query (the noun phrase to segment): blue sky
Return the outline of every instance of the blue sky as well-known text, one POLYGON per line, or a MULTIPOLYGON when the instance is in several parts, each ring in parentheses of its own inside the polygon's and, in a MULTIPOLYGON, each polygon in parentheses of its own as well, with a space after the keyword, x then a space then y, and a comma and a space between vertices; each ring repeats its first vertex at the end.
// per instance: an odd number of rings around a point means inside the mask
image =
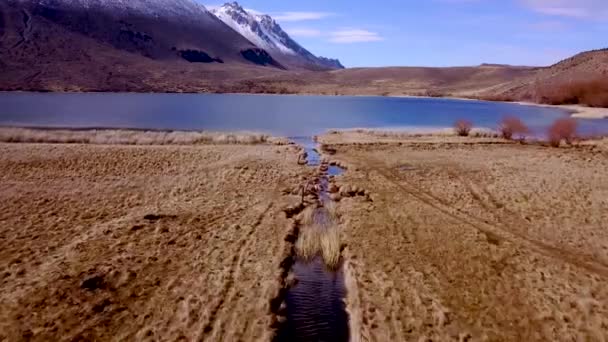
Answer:
MULTIPOLYGON (((585 50, 608 47, 608 0, 386 0, 382 1, 360 0, 319 0, 297 1, 263 0, 241 0, 240 4, 246 8, 269 14, 298 42, 315 54, 340 59, 346 67, 372 66, 444 66, 477 65, 481 63, 501 63, 517 65, 548 65, 585 50)), ((202 2, 210 8, 221 2, 202 2)))

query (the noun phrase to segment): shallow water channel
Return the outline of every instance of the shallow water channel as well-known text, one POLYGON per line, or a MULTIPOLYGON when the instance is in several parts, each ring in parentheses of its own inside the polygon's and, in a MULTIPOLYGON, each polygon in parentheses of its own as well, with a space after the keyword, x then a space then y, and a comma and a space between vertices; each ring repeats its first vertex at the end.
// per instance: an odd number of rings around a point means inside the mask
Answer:
MULTIPOLYGON (((288 290, 285 300, 286 306, 286 319, 277 336, 276 341, 349 341, 348 316, 346 312, 344 299, 346 294, 343 269, 341 260, 335 269, 328 268, 322 256, 318 254, 308 259, 298 256, 291 271, 295 279, 294 285, 288 290)), ((300 229, 326 229, 332 222, 330 215, 325 206, 330 202, 328 187, 330 175, 336 176, 344 172, 341 168, 323 163, 319 154, 316 149, 316 144, 311 138, 294 138, 293 140, 304 148, 308 156, 308 166, 317 167, 322 171, 318 196, 320 203, 312 215, 314 224, 300 229)))

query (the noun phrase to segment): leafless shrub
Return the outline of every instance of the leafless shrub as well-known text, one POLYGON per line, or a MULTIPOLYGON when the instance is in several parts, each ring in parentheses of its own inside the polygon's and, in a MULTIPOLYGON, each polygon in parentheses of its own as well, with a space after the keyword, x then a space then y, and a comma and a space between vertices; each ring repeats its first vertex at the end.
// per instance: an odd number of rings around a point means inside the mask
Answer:
POLYGON ((455 123, 454 127, 456 132, 459 136, 469 136, 470 133, 473 125, 470 121, 464 120, 459 120, 455 123))
POLYGON ((503 119, 499 127, 499 131, 504 139, 511 140, 514 135, 519 137, 521 141, 525 139, 525 135, 529 133, 529 129, 519 118, 509 116, 503 119))
POLYGON ((568 144, 572 144, 576 136, 577 126, 576 120, 569 118, 557 119, 549 128, 548 131, 548 137, 550 145, 554 147, 559 147, 559 146, 563 140, 568 144))

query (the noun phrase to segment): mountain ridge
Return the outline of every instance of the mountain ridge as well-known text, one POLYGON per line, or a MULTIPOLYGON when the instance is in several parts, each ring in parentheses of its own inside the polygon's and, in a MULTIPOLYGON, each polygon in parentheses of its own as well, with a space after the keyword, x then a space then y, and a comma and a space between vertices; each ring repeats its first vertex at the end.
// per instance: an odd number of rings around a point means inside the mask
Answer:
POLYGON ((210 11, 227 25, 259 47, 270 51, 277 59, 286 61, 285 63, 309 69, 343 69, 344 67, 339 60, 314 55, 303 47, 290 37, 272 17, 266 14, 254 13, 243 8, 238 2, 234 1, 226 3, 220 7, 210 11))

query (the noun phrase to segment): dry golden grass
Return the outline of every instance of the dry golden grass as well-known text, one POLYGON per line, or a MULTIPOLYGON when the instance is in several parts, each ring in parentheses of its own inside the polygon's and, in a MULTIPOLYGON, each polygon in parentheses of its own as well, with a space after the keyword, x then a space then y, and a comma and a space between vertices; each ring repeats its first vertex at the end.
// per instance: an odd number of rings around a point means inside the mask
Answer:
POLYGON ((332 225, 327 229, 323 230, 320 238, 321 252, 324 261, 326 266, 330 269, 338 269, 341 257, 341 253, 340 248, 341 244, 340 231, 336 225, 332 225))
MULTIPOLYGON (((412 128, 400 131, 395 131, 372 129, 361 129, 337 131, 330 131, 329 134, 336 134, 339 132, 345 132, 354 131, 354 132, 366 134, 378 137, 389 138, 405 138, 428 137, 441 137, 458 136, 457 132, 452 128, 412 128)), ((473 137, 496 138, 501 137, 497 131, 487 128, 472 128, 469 132, 469 136, 473 137)))
POLYGON ((305 208, 303 212, 300 215, 300 223, 304 226, 312 225, 314 222, 315 207, 311 206, 306 208, 305 208))
POLYGON ((47 341, 89 339, 97 341, 154 339, 168 341, 181 339, 214 341, 271 340, 274 333, 267 304, 281 290, 279 260, 289 248, 285 240, 291 223, 281 211, 297 199, 283 195, 279 188, 297 186, 303 169, 296 164, 296 153, 290 148, 265 145, 129 146, 122 145, 48 144, 18 144, 0 143, 0 221, 2 225, 0 251, 0 341, 47 341))
POLYGON ((296 243, 296 250, 299 257, 305 260, 310 260, 316 256, 321 255, 327 267, 331 269, 336 269, 339 265, 341 254, 340 248, 341 244, 339 228, 337 224, 337 220, 338 216, 335 204, 331 201, 322 208, 307 208, 302 214, 300 219, 303 226, 300 231, 300 235, 296 243), (326 215, 324 222, 316 222, 316 215, 326 215), (322 213, 316 212, 318 209, 322 213))
POLYGON ((468 138, 406 139, 390 144, 377 143, 389 139, 359 135, 334 134, 319 137, 319 141, 337 150, 332 159, 349 166, 349 170, 340 176, 340 184, 373 190, 373 201, 341 200, 339 210, 347 216, 340 232, 343 243, 349 245, 345 252, 348 309, 356 329, 352 336, 378 341, 398 341, 428 339, 443 341, 455 339, 470 340, 517 341, 604 340, 607 335, 603 325, 608 319, 608 292, 606 288, 608 252, 604 223, 608 218, 607 189, 600 184, 608 184, 606 149, 552 149, 533 144, 485 144, 485 140, 468 138), (414 166, 412 170, 402 170, 403 165, 414 166), (369 143, 363 146, 355 137, 369 143), (520 317, 535 317, 523 321, 520 317))
POLYGON ((317 226, 311 225, 303 227, 300 231, 300 235, 296 243, 296 247, 297 255, 301 258, 305 260, 310 260, 320 253, 321 247, 321 230, 317 226))
POLYGON ((324 204, 324 207, 327 211, 331 220, 336 221, 338 220, 339 216, 339 215, 336 203, 332 201, 328 201, 328 202, 324 204))
POLYGON ((278 138, 273 138, 265 134, 248 132, 229 133, 194 131, 155 131, 108 129, 86 129, 81 130, 55 129, 11 128, 0 128, 0 142, 23 143, 64 143, 87 144, 120 145, 184 145, 207 144, 262 144, 266 143, 285 144, 286 142, 278 138))

